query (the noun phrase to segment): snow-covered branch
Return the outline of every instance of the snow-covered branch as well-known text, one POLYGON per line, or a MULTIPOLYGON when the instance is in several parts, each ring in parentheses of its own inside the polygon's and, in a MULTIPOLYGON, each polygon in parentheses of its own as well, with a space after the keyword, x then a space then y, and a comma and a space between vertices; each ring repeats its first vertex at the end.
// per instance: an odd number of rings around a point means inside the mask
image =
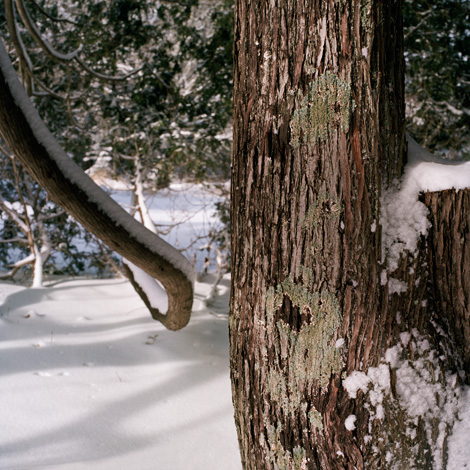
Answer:
POLYGON ((24 234, 29 234, 30 230, 28 226, 23 219, 22 215, 11 207, 11 205, 0 196, 0 207, 10 218, 18 227, 24 234))
POLYGON ((0 275, 0 280, 12 279, 16 273, 22 267, 20 266, 16 267, 15 267, 11 270, 5 273, 1 274, 0 275))
POLYGON ((81 169, 64 151, 45 126, 20 83, 7 54, 2 41, 0 44, 0 133, 17 158, 34 178, 48 191, 49 195, 86 228, 93 233, 111 248, 161 282, 167 292, 169 305, 167 315, 153 315, 169 329, 179 329, 186 325, 189 320, 193 298, 194 268, 181 253, 138 222, 114 201, 84 173, 81 169))

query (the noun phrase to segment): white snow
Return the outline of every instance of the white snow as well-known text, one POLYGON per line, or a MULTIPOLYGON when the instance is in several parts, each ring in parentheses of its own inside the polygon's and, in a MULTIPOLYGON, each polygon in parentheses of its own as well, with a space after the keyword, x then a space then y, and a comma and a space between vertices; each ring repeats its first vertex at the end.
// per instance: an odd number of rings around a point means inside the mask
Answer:
POLYGON ((435 387, 431 386, 420 374, 424 371, 416 371, 406 360, 397 370, 397 392, 400 398, 400 402, 407 412, 409 416, 413 417, 422 416, 429 412, 433 412, 437 407, 436 399, 437 395, 435 387))
POLYGON ((456 374, 446 376, 444 384, 431 374, 430 369, 438 371, 437 355, 426 338, 422 337, 416 329, 411 332, 401 332, 400 343, 387 349, 383 360, 378 367, 370 367, 367 372, 354 371, 343 380, 343 385, 351 399, 356 398, 358 390, 362 390, 370 415, 370 420, 383 419, 386 413, 382 404, 386 396, 391 400, 390 369, 394 370, 396 378, 395 382, 396 398, 401 408, 406 411, 408 418, 405 422, 405 432, 413 438, 416 434, 416 424, 419 416, 426 431, 430 437, 433 422, 439 422, 439 430, 436 443, 431 450, 435 459, 435 470, 440 470, 447 431, 446 427, 455 423, 452 434, 448 436, 449 450, 448 470, 462 470, 470 467, 470 448, 468 439, 470 435, 470 387, 461 387, 457 385, 456 374), (413 362, 403 357, 403 347, 411 343, 412 348, 416 353, 413 362))
POLYGON ((386 262, 391 273, 398 267, 398 262, 401 255, 405 250, 412 254, 416 252, 420 235, 426 235, 429 227, 428 211, 425 205, 418 200, 419 194, 428 191, 439 191, 449 189, 459 190, 470 187, 470 162, 458 163, 438 158, 418 145, 411 137, 407 134, 409 162, 406 166, 403 179, 401 183, 384 191, 381 200, 381 210, 380 223, 382 227, 382 262, 386 262))
MULTIPOLYGON (((216 232, 220 227, 220 221, 216 212, 216 203, 222 200, 223 196, 215 186, 209 184, 189 183, 175 183, 170 183, 169 187, 152 194, 146 194, 147 198, 146 202, 152 219, 162 231, 172 227, 168 234, 162 234, 161 238, 184 252, 187 258, 194 262, 197 272, 201 272, 203 269, 204 257, 209 256, 215 264, 214 253, 200 250, 200 247, 211 241, 210 234, 216 232)), ((132 200, 131 190, 119 190, 110 192, 111 197, 125 208, 130 208, 132 200)))
POLYGON ((403 293, 407 291, 407 284, 403 281, 390 277, 388 280, 388 290, 389 294, 391 294, 395 293, 399 294, 403 293))
MULTIPOLYGON (((0 350, 2 378, 0 416, 0 432, 1 438, 0 469, 9 470, 83 470, 104 470, 134 468, 140 470, 240 470, 241 466, 233 416, 229 373, 227 321, 210 314, 198 298, 206 296, 212 282, 196 284, 196 297, 191 323, 180 332, 171 332, 152 319, 129 283, 121 279, 107 280, 76 279, 56 283, 41 289, 29 289, 0 282, 0 350)), ((219 285, 219 311, 224 314, 228 311, 229 280, 225 277, 219 285)))
POLYGON ((470 430, 470 387, 467 387, 460 400, 459 407, 459 420, 455 423, 452 436, 450 435, 448 453, 449 457, 447 470, 461 470, 470 469, 470 452, 469 448, 470 430))
POLYGON ((401 333, 400 334, 400 340, 403 345, 403 346, 407 346, 411 338, 411 334, 408 332, 403 332, 401 333))
POLYGON ((132 272, 134 277, 134 281, 140 286, 145 293, 150 303, 151 307, 158 309, 164 314, 168 309, 168 297, 164 289, 159 282, 134 264, 128 260, 123 260, 123 264, 124 262, 132 272))
POLYGON ((347 391, 350 398, 357 398, 357 391, 361 390, 365 393, 367 390, 370 382, 370 378, 364 373, 359 371, 353 371, 348 377, 343 380, 343 386, 347 391))
POLYGON ((335 349, 336 348, 338 349, 343 347, 345 343, 345 342, 344 338, 340 338, 336 341, 335 345, 335 349))
POLYGON ((345 426, 347 430, 351 431, 355 429, 356 428, 355 424, 356 420, 356 416, 354 415, 350 415, 346 418, 345 422, 345 426))

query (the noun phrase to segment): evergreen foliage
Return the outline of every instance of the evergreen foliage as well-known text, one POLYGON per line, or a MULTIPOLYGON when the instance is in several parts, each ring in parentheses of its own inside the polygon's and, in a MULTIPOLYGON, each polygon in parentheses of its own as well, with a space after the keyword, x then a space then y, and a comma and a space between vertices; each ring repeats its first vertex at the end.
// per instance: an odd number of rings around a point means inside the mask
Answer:
POLYGON ((404 3, 406 80, 408 129, 415 135, 418 141, 433 151, 440 151, 452 158, 470 158, 470 60, 469 56, 470 46, 470 2, 466 0, 445 0, 426 1, 408 1, 404 3))
MULTIPOLYGON (((84 168, 104 169, 109 177, 120 177, 131 183, 137 176, 137 164, 148 189, 156 189, 169 183, 173 177, 202 179, 228 177, 230 148, 232 33, 233 16, 230 1, 222 0, 208 4, 192 0, 186 2, 130 0, 90 0, 85 2, 40 0, 24 0, 33 22, 43 37, 59 55, 77 51, 77 59, 66 61, 46 52, 31 35, 18 15, 15 20, 32 66, 29 72, 8 33, 6 12, 0 6, 0 24, 11 56, 16 57, 15 64, 43 120, 67 152, 84 168)), ((4 186, 3 196, 13 203, 17 195, 4 186)), ((11 243, 1 246, 5 264, 11 250, 11 243)), ((5 180, 14 181, 6 163, 3 169, 5 180)), ((0 229, 3 233, 11 224, 7 221, 0 229)), ((0 234, 0 238, 11 238, 7 232, 0 234)), ((46 201, 46 195, 42 191, 40 201, 46 201)), ((2 153, 1 160, 7 162, 7 155, 2 153)))

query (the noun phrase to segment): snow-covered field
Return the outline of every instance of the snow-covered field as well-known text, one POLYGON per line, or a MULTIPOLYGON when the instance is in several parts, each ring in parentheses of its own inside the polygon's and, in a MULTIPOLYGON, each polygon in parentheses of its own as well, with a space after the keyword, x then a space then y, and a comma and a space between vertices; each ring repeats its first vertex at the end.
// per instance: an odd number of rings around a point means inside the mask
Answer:
POLYGON ((29 289, 7 283, 0 283, 0 428, 0 470, 48 469, 71 470, 86 468, 90 470, 132 469, 141 470, 237 470, 241 468, 231 402, 229 373, 227 320, 214 314, 227 314, 229 286, 227 277, 221 282, 218 300, 209 311, 201 300, 209 292, 210 278, 205 282, 197 283, 194 309, 190 325, 178 332, 170 332, 152 319, 128 282, 120 279, 105 280, 77 279, 59 281, 41 289, 29 289))
MULTIPOLYGON (((86 468, 90 470, 125 469, 198 470, 241 469, 231 401, 228 350, 228 311, 229 277, 224 278, 218 288, 218 297, 209 311, 204 301, 211 288, 213 276, 207 275, 196 284, 196 293, 191 323, 180 332, 171 332, 153 320, 131 285, 125 279, 64 279, 46 284, 45 288, 31 289, 9 283, 0 283, 0 389, 0 470, 48 469, 70 470, 86 468)), ((166 239, 172 244, 191 248, 185 253, 195 261, 197 270, 201 272, 205 255, 213 254, 197 249, 209 240, 203 237, 218 225, 215 204, 220 198, 220 193, 206 185, 174 184, 147 199, 150 215, 159 228, 176 225, 166 239)), ((113 191, 112 196, 126 208, 131 202, 130 191, 113 191)), ((165 312, 167 300, 163 293, 160 308, 165 312)))
MULTIPOLYGON (((60 280, 40 289, 30 289, 8 283, 0 283, 0 436, 0 470, 82 470, 85 464, 88 470, 134 469, 139 470, 241 470, 233 416, 229 375, 227 311, 229 290, 229 275, 222 280, 215 303, 209 309, 203 301, 209 292, 212 279, 210 275, 196 285, 196 295, 192 319, 187 327, 177 332, 168 331, 161 324, 154 322, 128 282, 122 279, 95 280, 91 279, 60 280)), ((450 441, 450 470, 470 469, 470 396, 467 389, 461 402, 460 417, 450 441)))

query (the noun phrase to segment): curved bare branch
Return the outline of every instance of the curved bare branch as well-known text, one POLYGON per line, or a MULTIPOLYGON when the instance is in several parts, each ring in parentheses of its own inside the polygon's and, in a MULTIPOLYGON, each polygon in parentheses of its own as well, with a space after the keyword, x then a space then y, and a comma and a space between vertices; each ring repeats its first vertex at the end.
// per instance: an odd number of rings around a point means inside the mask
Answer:
POLYGON ((73 25, 77 25, 79 24, 67 18, 62 18, 56 17, 52 15, 48 12, 40 5, 34 0, 31 0, 31 3, 45 16, 51 20, 55 22, 65 22, 73 25))
MULTIPOLYGON (((69 53, 64 54, 56 50, 41 34, 31 17, 25 5, 23 0, 5 0, 5 9, 7 14, 8 26, 11 35, 22 65, 26 65, 30 78, 34 78, 34 76, 31 63, 24 47, 17 29, 14 13, 14 3, 16 4, 17 10, 26 28, 33 38, 36 43, 42 48, 46 55, 56 62, 63 63, 70 63, 74 61, 84 70, 91 75, 101 80, 114 81, 123 81, 139 72, 144 67, 139 67, 124 75, 114 76, 101 73, 86 65, 79 55, 82 51, 81 45, 75 50, 69 53)), ((44 90, 45 88, 42 83, 38 83, 44 90)), ((28 94, 31 94, 28 89, 28 94)))
POLYGON ((32 19, 25 5, 23 0, 16 0, 15 2, 19 14, 25 26, 35 41, 44 51, 50 58, 58 62, 69 62, 78 56, 82 49, 80 45, 76 50, 66 54, 60 52, 53 48, 51 44, 46 40, 42 36, 32 19))
POLYGON ((135 69, 125 75, 119 76, 113 76, 101 73, 94 70, 85 64, 79 57, 75 57, 74 59, 80 67, 91 75, 102 80, 111 81, 122 81, 134 75, 143 69, 143 66, 135 69))
POLYGON ((40 118, 20 83, 7 54, 2 41, 0 41, 0 133, 12 151, 38 183, 46 189, 52 199, 111 248, 116 251, 153 277, 160 281, 168 294, 168 311, 158 319, 169 329, 176 330, 185 326, 189 320, 193 298, 194 269, 187 259, 173 247, 151 232, 133 218, 92 181, 67 155, 52 136, 40 118))
POLYGON ((5 0, 4 5, 5 12, 8 28, 12 42, 19 60, 21 72, 25 81, 27 91, 30 96, 32 95, 32 65, 20 35, 15 17, 14 0, 5 0))
POLYGON ((13 0, 5 0, 5 12, 7 21, 7 25, 13 45, 19 60, 21 72, 25 81, 27 91, 29 96, 38 95, 34 90, 34 83, 42 89, 49 95, 62 101, 64 98, 41 82, 34 73, 32 62, 25 47, 18 29, 15 17, 13 0))

